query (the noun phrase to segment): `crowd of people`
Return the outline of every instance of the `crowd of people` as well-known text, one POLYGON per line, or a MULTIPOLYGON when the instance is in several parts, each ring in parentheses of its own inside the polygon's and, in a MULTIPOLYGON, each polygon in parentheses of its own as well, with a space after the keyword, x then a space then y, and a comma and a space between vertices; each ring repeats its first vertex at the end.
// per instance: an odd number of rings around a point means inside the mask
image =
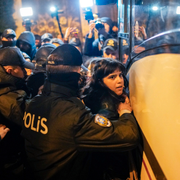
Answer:
MULTIPOLYGON (((82 44, 78 36, 77 28, 71 27, 67 28, 65 35, 63 40, 52 36, 50 33, 46 33, 41 36, 35 35, 31 32, 27 31, 22 32, 17 40, 15 31, 11 29, 5 29, 2 35, 2 46, 0 49, 0 179, 5 180, 85 180, 126 180, 132 178, 132 174, 135 170, 134 176, 138 175, 138 158, 136 153, 136 149, 140 143, 140 133, 135 119, 127 92, 128 84, 125 74, 126 69, 119 60, 118 42, 113 31, 113 24, 111 19, 107 17, 102 17, 98 23, 91 21, 89 24, 89 32, 86 36, 83 51, 81 46, 82 44), (89 57, 88 61, 83 60, 84 55, 89 57), (95 38, 95 31, 98 32, 98 39, 95 38)), ((123 56, 123 62, 127 61, 128 56, 123 56)))

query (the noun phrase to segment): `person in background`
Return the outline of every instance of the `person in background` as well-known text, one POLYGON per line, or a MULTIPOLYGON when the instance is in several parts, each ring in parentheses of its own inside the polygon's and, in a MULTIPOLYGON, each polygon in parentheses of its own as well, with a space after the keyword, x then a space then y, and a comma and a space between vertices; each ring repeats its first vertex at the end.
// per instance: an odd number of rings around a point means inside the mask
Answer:
MULTIPOLYGON (((64 43, 66 44, 70 44, 77 48, 79 51, 80 53, 81 51, 81 42, 78 35, 79 31, 76 27, 68 27, 66 30, 64 38, 64 43), (70 38, 71 36, 71 40, 70 38)), ((81 67, 81 71, 80 74, 81 74, 79 82, 79 86, 82 87, 83 87, 86 80, 86 75, 88 71, 88 70, 82 63, 81 67)))
POLYGON ((39 92, 39 88, 44 85, 44 84, 46 77, 46 66, 47 58, 50 54, 56 47, 55 45, 51 44, 45 44, 39 48, 37 52, 34 60, 33 60, 35 64, 35 68, 32 73, 27 79, 26 82, 27 86, 30 90, 32 95, 32 98, 38 94, 39 92))
POLYGON ((66 30, 64 38, 64 43, 69 43, 69 39, 71 35, 75 32, 77 32, 77 28, 75 27, 68 27, 66 30))
POLYGON ((35 56, 36 52, 35 38, 33 33, 29 31, 24 31, 24 32, 20 34, 19 39, 18 37, 17 42, 16 44, 18 48, 20 48, 21 51, 24 52, 30 57, 31 61, 32 61, 35 56))
POLYGON ((65 43, 61 40, 57 38, 52 38, 54 39, 51 39, 50 43, 56 46, 57 47, 65 43))
POLYGON ((39 49, 41 46, 41 36, 36 34, 35 36, 34 34, 35 38, 36 49, 39 49))
POLYGON ((16 34, 14 30, 10 29, 5 29, 2 34, 2 40, 1 38, 2 42, 2 48, 10 46, 8 47, 15 47, 16 45, 16 40, 17 42, 16 38, 16 34))
POLYGON ((81 42, 79 38, 78 37, 74 37, 70 40, 69 44, 70 44, 74 46, 81 52, 81 42))
POLYGON ((11 130, 6 136, 0 144, 0 179, 6 179, 21 180, 23 175, 23 164, 24 144, 24 140, 20 135, 23 115, 25 108, 25 102, 30 94, 28 89, 25 83, 26 73, 25 68, 34 69, 34 64, 25 60, 22 55, 19 49, 15 47, 6 47, 1 49, 0 50, 0 124, 3 124, 11 130))
POLYGON ((80 73, 80 77, 78 83, 80 89, 84 87, 86 84, 87 78, 88 70, 82 63, 80 73), (82 69, 85 68, 87 69, 82 69))
POLYGON ((79 32, 77 28, 75 27, 68 27, 66 30, 65 36, 64 39, 64 43, 68 43, 74 46, 81 52, 81 42, 78 35, 79 32), (70 38, 71 35, 71 40, 70 38))
POLYGON ((2 32, 0 32, 0 49, 2 46, 2 32))
POLYGON ((119 18, 119 32, 121 32, 119 33, 124 32, 124 22, 123 18, 119 18))
POLYGON ((111 36, 112 30, 112 21, 111 19, 107 17, 104 17, 95 21, 94 20, 90 21, 89 26, 89 33, 86 35, 85 40, 84 51, 84 55, 91 56, 102 56, 103 54, 102 49, 104 41, 109 38, 112 38, 112 34, 111 36), (97 30, 98 32, 98 38, 96 39, 95 40, 94 31, 97 30))
POLYGON ((118 60, 119 58, 119 50, 118 41, 116 39, 112 38, 109 38, 111 39, 107 39, 104 43, 103 50, 103 57, 108 58, 110 58, 118 60))
POLYGON ((165 46, 160 48, 159 48, 155 50, 155 53, 159 53, 157 54, 164 53, 177 53, 179 48, 178 47, 168 46, 170 44, 175 44, 176 41, 175 40, 173 36, 168 35, 164 35, 163 38, 159 38, 157 41, 157 44, 155 45, 160 46, 165 46))
POLYGON ((137 21, 135 21, 134 32, 134 49, 135 53, 139 53, 144 50, 145 50, 145 46, 143 45, 142 45, 139 47, 137 47, 147 39, 147 36, 145 28, 143 25, 140 25, 141 23, 137 21))
POLYGON ((113 22, 112 25, 112 34, 113 38, 116 38, 114 39, 118 38, 118 27, 117 22, 113 22))
POLYGON ((10 130, 9 128, 8 128, 4 125, 0 124, 0 141, 3 139, 10 130))
POLYGON ((123 53, 123 59, 122 63, 125 67, 126 66, 128 61, 129 55, 129 46, 125 45, 127 46, 123 46, 123 51, 124 55, 123 53))
POLYGON ((87 78, 87 82, 90 80, 93 74, 95 65, 96 65, 96 62, 102 59, 101 57, 99 58, 92 58, 89 63, 88 68, 87 78))
POLYGON ((50 43, 50 42, 53 38, 52 34, 48 33, 46 33, 42 35, 41 38, 41 45, 45 44, 50 43))
MULTIPOLYGON (((5 29, 2 35, 2 41, 3 45, 2 48, 7 47, 16 47, 16 42, 17 42, 16 38, 16 34, 14 30, 10 29, 5 29)), ((28 55, 24 52, 21 51, 21 52, 23 56, 26 61, 31 62, 31 60, 29 56, 30 55, 28 55)), ((30 75, 31 74, 31 70, 30 69, 26 69, 27 75, 30 75)))
POLYGON ((47 71, 47 81, 45 82, 42 94, 33 98, 33 99, 27 107, 24 114, 23 123, 23 127, 21 135, 24 137, 27 157, 26 180, 30 179, 57 180, 88 180, 93 173, 94 177, 96 173, 89 169, 95 164, 91 164, 92 154, 93 151, 106 152, 124 150, 136 147, 139 141, 139 132, 134 118, 129 111, 123 114, 123 109, 129 107, 129 102, 122 104, 119 108, 120 120, 118 115, 116 122, 112 122, 102 114, 93 115, 77 96, 79 90, 78 83, 80 76, 80 72, 82 61, 82 57, 79 51, 74 46, 67 44, 65 44, 58 47, 52 52, 48 58, 46 69, 47 71))
POLYGON ((113 24, 112 20, 108 17, 103 17, 99 19, 101 20, 101 21, 104 26, 105 30, 105 32, 109 33, 107 34, 112 34, 112 30, 113 24))

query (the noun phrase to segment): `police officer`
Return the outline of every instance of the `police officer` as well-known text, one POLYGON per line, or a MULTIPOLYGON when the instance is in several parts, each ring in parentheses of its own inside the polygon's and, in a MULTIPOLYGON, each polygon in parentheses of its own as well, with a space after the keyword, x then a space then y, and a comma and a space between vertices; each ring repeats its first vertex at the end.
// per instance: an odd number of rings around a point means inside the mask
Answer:
POLYGON ((50 42, 53 38, 52 34, 48 33, 44 33, 41 37, 41 45, 48 44, 46 43, 50 43, 50 42))
POLYGON ((25 139, 25 147, 27 155, 27 166, 26 179, 51 180, 49 179, 58 180, 87 180, 93 172, 89 172, 91 165, 92 167, 91 160, 92 151, 98 151, 103 152, 124 150, 136 147, 139 141, 139 134, 135 119, 131 114, 124 114, 119 121, 112 122, 100 114, 93 115, 87 107, 77 98, 79 74, 82 62, 82 58, 80 53, 73 45, 65 44, 56 48, 49 56, 46 68, 47 72, 47 80, 45 83, 43 91, 41 95, 34 97, 26 109, 24 114, 22 135, 25 139))
POLYGON ((19 49, 15 47, 7 47, 0 49, 0 124, 3 124, 11 130, 6 136, 0 144, 0 179, 11 179, 16 180, 16 179, 20 180, 22 176, 23 168, 22 164, 23 140, 20 134, 21 128, 21 124, 25 107, 25 101, 29 93, 27 88, 25 84, 25 79, 26 73, 25 68, 33 69, 34 65, 31 63, 26 61, 23 57, 19 49))
POLYGON ((103 50, 103 57, 108 58, 112 58, 118 60, 119 58, 118 46, 118 42, 117 40, 113 38, 111 38, 107 39, 104 43, 103 50))

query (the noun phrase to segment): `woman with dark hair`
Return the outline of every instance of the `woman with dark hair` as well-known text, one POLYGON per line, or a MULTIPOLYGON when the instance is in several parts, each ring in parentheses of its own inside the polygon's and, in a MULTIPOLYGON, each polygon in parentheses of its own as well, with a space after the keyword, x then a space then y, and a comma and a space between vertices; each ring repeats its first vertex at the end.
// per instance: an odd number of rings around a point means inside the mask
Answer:
MULTIPOLYGON (((92 76, 88 83, 84 88, 82 92, 81 96, 87 106, 91 109, 92 113, 100 114, 106 117, 112 121, 123 121, 126 123, 123 119, 123 117, 130 118, 135 118, 131 113, 132 109, 130 104, 129 99, 125 90, 128 85, 128 83, 124 74, 125 72, 125 67, 119 62, 113 59, 108 58, 104 59, 102 57, 101 61, 99 58, 96 62, 92 76)), ((96 177, 92 177, 92 179, 104 180, 117 179, 126 180, 129 176, 129 165, 128 152, 123 152, 123 148, 117 152, 109 153, 101 152, 93 154, 92 163, 92 171, 96 171, 96 177)), ((129 150, 132 150, 131 142, 126 142, 129 146, 129 150)))
POLYGON ((86 86, 83 88, 81 96, 83 99, 86 105, 87 106, 91 109, 93 113, 97 113, 101 110, 106 110, 110 111, 115 118, 119 117, 119 112, 118 108, 120 103, 125 103, 125 99, 129 104, 129 100, 125 91, 126 87, 127 88, 128 84, 127 80, 124 74, 125 72, 125 67, 119 62, 113 59, 107 58, 96 58, 99 60, 93 59, 96 63, 94 67, 93 73, 92 76, 86 86))

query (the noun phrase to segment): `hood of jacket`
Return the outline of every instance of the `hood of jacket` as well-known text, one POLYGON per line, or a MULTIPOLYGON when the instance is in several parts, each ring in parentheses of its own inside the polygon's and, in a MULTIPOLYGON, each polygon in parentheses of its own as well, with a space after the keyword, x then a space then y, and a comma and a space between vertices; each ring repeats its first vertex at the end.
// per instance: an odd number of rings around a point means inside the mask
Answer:
POLYGON ((17 40, 17 45, 19 48, 19 42, 20 40, 25 42, 29 44, 31 47, 31 54, 28 55, 31 57, 31 60, 35 57, 36 51, 35 38, 33 33, 29 31, 25 31, 22 33, 21 34, 17 40))

